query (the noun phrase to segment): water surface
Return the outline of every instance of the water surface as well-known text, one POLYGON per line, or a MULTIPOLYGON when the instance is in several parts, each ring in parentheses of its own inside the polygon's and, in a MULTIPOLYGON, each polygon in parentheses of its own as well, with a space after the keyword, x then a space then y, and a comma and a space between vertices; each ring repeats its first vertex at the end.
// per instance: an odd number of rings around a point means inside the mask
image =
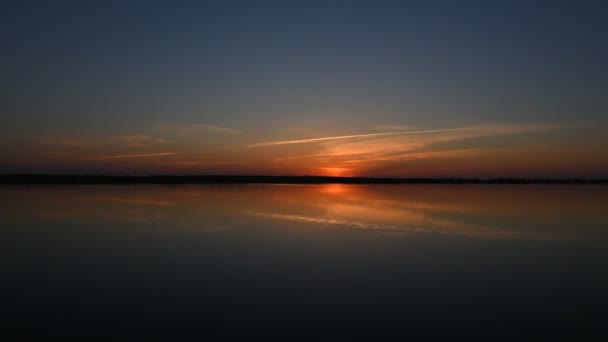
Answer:
POLYGON ((59 335, 145 336, 276 335, 346 336, 411 335, 491 335, 529 336, 548 335, 607 335, 608 279, 608 186, 532 185, 329 185, 81 186, 0 186, 0 240, 2 244, 2 270, 3 334, 17 334, 23 337, 59 335))

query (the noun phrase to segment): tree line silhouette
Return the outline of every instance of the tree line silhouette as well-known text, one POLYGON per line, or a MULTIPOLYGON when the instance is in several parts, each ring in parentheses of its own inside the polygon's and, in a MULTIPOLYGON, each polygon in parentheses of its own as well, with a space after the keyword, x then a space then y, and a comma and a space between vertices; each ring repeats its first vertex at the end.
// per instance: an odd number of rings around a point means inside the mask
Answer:
POLYGON ((608 184, 608 179, 549 178, 510 178, 506 177, 496 178, 455 178, 451 177, 431 178, 391 178, 369 177, 342 177, 320 176, 279 176, 257 175, 185 175, 181 176, 171 175, 149 175, 143 176, 121 175, 59 175, 37 174, 9 174, 0 176, 0 184, 238 184, 255 183, 278 184, 327 184, 331 183, 352 184, 608 184))

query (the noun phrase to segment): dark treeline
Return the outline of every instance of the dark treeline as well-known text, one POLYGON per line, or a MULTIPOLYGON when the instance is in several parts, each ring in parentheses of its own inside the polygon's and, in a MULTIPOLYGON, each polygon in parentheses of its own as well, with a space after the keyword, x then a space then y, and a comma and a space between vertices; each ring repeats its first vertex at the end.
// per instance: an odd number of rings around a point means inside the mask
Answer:
POLYGON ((190 175, 182 176, 160 175, 138 176, 85 175, 52 175, 30 174, 12 174, 8 175, 0 175, 0 184, 214 184, 272 183, 277 184, 325 184, 330 183, 353 184, 608 184, 608 179, 576 179, 572 178, 564 179, 506 178, 490 178, 486 179, 476 178, 389 178, 355 177, 302 176, 270 176, 248 175, 190 175))

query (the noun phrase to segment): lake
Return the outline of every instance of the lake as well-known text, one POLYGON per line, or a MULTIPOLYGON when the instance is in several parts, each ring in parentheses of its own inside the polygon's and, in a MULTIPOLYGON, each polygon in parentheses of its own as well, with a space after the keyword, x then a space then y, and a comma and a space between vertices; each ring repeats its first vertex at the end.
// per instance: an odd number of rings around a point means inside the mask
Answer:
POLYGON ((165 185, 0 186, 1 293, 2 333, 27 338, 39 336, 103 336, 107 337, 276 336, 510 336, 514 337, 608 335, 608 185, 259 185, 165 185))

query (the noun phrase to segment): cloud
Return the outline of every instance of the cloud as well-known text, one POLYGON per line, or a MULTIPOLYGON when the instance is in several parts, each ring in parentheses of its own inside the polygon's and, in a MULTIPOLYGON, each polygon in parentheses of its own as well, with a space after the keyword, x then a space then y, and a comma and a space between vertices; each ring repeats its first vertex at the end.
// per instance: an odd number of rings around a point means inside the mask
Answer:
POLYGON ((36 139, 38 143, 46 145, 61 147, 78 147, 83 148, 108 145, 118 145, 130 147, 143 147, 158 144, 166 144, 170 142, 167 139, 144 134, 134 134, 130 135, 110 136, 109 137, 97 136, 47 136, 36 139))
POLYGON ((400 153, 402 154, 391 155, 389 154, 381 156, 368 158, 352 159, 345 161, 345 163, 373 162, 382 161, 405 161, 436 158, 454 158, 469 157, 479 155, 490 150, 500 150, 498 149, 475 148, 473 149, 462 149, 448 150, 426 151, 419 152, 415 151, 400 153))
POLYGON ((408 131, 373 133, 350 135, 335 136, 303 139, 274 141, 255 143, 247 146, 248 148, 252 148, 291 144, 298 144, 322 142, 336 140, 340 140, 358 138, 368 138, 397 135, 403 135, 424 134, 450 132, 455 131, 482 130, 506 130, 510 132, 521 130, 528 130, 531 128, 540 128, 549 125, 545 123, 533 123, 531 124, 516 124, 504 125, 484 126, 464 127, 426 130, 408 131))
POLYGON ((173 155, 177 154, 174 152, 164 152, 160 153, 140 154, 133 154, 111 155, 105 155, 88 158, 84 158, 83 160, 101 160, 114 159, 137 158, 160 157, 172 155, 173 155))
POLYGON ((152 144, 165 144, 169 142, 167 139, 150 136, 150 135, 137 134, 135 135, 130 135, 116 136, 108 138, 107 141, 111 143, 118 143, 123 144, 130 147, 143 147, 152 144))
POLYGON ((81 147, 87 145, 87 143, 81 139, 73 138, 69 137, 55 136, 47 136, 43 137, 40 137, 36 140, 41 144, 68 147, 81 147))
POLYGON ((230 128, 211 125, 197 124, 192 126, 194 127, 192 128, 197 128, 203 130, 204 130, 221 133, 234 134, 241 134, 242 132, 238 130, 230 128))
MULTIPOLYGON (((296 151, 289 155, 276 156, 273 161, 284 166, 299 168, 317 165, 317 169, 326 167, 350 169, 353 175, 375 173, 397 167, 401 170, 406 169, 406 165, 420 160, 467 159, 483 158, 489 154, 498 155, 515 151, 527 151, 537 147, 539 136, 531 136, 530 134, 558 128, 567 127, 563 124, 547 123, 499 125, 399 132, 388 132, 318 138, 313 138, 316 143, 307 153, 296 151)), ((310 139, 303 139, 305 144, 310 139)), ((284 140, 276 143, 283 144, 284 140)))
POLYGON ((379 133, 363 134, 353 135, 337 136, 316 138, 293 140, 287 140, 267 142, 263 142, 252 144, 246 147, 252 148, 279 145, 294 144, 311 143, 342 139, 356 138, 369 137, 381 136, 399 134, 404 134, 402 133, 391 132, 393 133, 379 133))
POLYGON ((181 167, 195 166, 218 165, 228 165, 243 164, 247 164, 247 162, 235 161, 177 161, 173 162, 167 162, 162 164, 181 167))
POLYGON ((223 134, 234 135, 242 134, 243 132, 239 130, 231 128, 221 126, 204 124, 194 123, 190 124, 176 123, 166 123, 158 126, 158 129, 171 134, 184 135, 199 134, 202 132, 207 132, 223 134))
POLYGON ((414 128, 412 126, 398 125, 378 125, 374 127, 374 129, 381 130, 410 130, 414 128))
POLYGON ((138 198, 131 198, 109 197, 95 197, 90 199, 95 200, 106 201, 124 204, 142 205, 161 206, 172 206, 175 204, 170 201, 158 200, 138 198))

